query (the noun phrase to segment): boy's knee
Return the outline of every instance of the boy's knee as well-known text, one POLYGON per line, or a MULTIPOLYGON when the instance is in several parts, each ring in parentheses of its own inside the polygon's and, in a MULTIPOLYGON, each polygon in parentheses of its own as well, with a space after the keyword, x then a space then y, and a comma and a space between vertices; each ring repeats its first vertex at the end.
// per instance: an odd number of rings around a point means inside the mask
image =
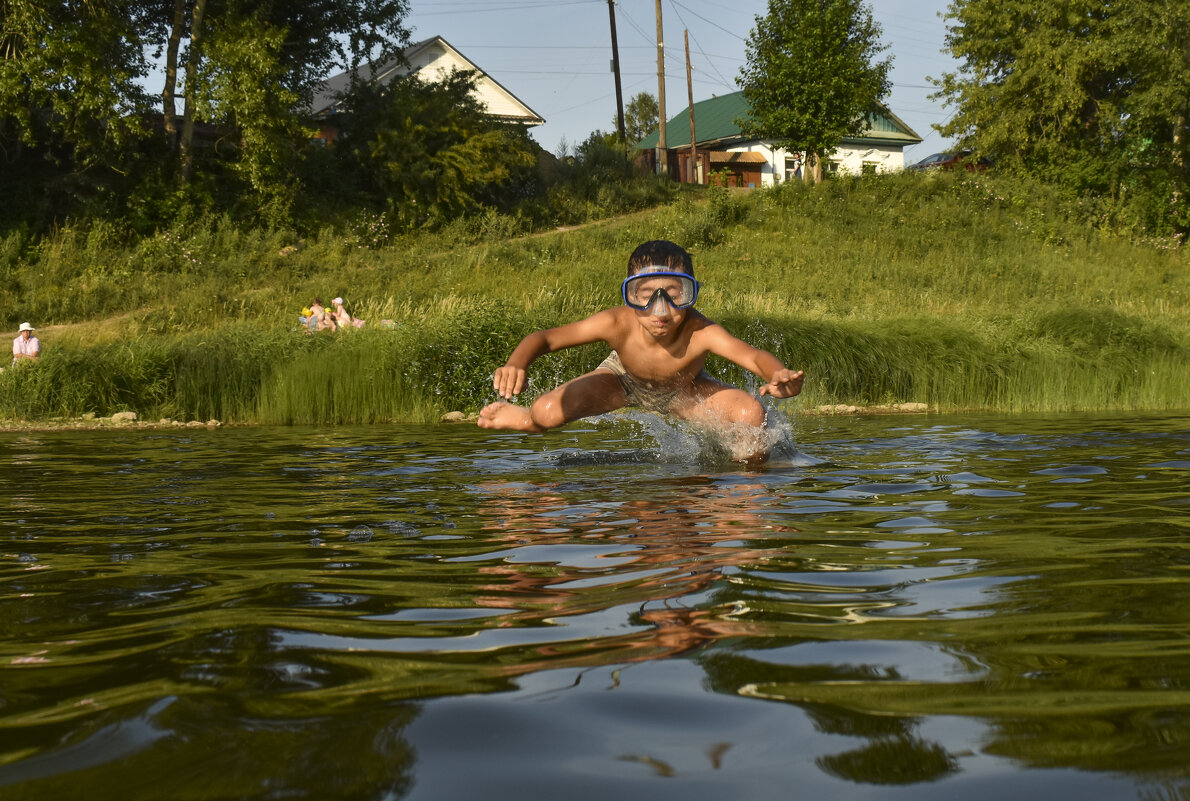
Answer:
POLYGON ((765 413, 764 408, 758 400, 742 390, 732 390, 711 400, 711 416, 731 425, 749 425, 755 427, 762 427, 765 423, 765 413))
POLYGON ((747 396, 746 402, 737 411, 738 416, 736 422, 741 423, 745 423, 755 427, 762 427, 765 423, 765 412, 761 403, 751 396, 747 396))
POLYGON ((530 407, 530 415, 533 422, 543 428, 554 428, 564 424, 565 420, 558 400, 546 395, 535 400, 530 407))
POLYGON ((724 416, 729 422, 737 424, 748 424, 754 426, 760 426, 764 424, 765 416, 764 408, 758 400, 742 390, 737 389, 730 392, 724 399, 724 416))

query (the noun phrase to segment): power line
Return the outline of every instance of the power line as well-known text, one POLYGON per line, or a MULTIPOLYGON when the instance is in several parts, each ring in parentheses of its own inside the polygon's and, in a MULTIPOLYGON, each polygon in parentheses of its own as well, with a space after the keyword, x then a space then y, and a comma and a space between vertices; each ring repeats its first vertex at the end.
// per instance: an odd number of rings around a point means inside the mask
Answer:
POLYGON ((920 25, 934 25, 943 28, 949 27, 944 20, 934 15, 930 15, 923 17, 915 17, 884 11, 877 15, 878 20, 885 17, 900 19, 920 25))
POLYGON ((629 24, 641 37, 644 41, 648 42, 650 47, 654 49, 656 48, 655 36, 651 34, 647 34, 636 22, 628 12, 621 6, 621 12, 624 18, 628 20, 629 24))
MULTIPOLYGON (((562 75, 575 76, 606 76, 608 71, 597 71, 593 72, 577 71, 553 70, 545 72, 538 70, 528 70, 502 69, 498 72, 502 74, 519 74, 540 75, 545 77, 562 75)), ((655 70, 651 72, 638 72, 632 71, 624 72, 621 74, 634 76, 641 75, 657 75, 655 70)), ((667 71, 665 74, 667 78, 684 78, 684 72, 680 75, 674 74, 667 71)))
MULTIPOLYGON (((548 116, 555 116, 566 113, 573 110, 594 105, 610 98, 610 93, 602 96, 589 99, 581 103, 562 109, 546 112, 548 116)), ((624 88, 630 90, 640 86, 648 81, 648 78, 654 76, 648 76, 624 88)))
POLYGON ((537 3, 530 0, 517 0, 518 4, 495 4, 488 2, 466 3, 439 3, 436 7, 440 8, 445 5, 455 6, 454 10, 419 11, 409 15, 415 18, 433 16, 453 16, 463 12, 471 13, 492 12, 499 12, 530 9, 537 10, 565 5, 581 5, 600 2, 600 0, 543 0, 537 3))
MULTIPOLYGON (((533 49, 571 51, 576 50, 591 50, 606 51, 606 46, 560 45, 555 46, 543 45, 496 45, 474 44, 459 44, 469 50, 480 49, 525 50, 533 49)), ((621 46, 621 49, 652 49, 645 46, 621 46)))
MULTIPOLYGON (((646 33, 620 5, 621 12, 628 21, 631 26, 639 33, 644 40, 650 43, 650 49, 656 51, 657 45, 655 33, 646 33)), ((670 51, 666 50, 664 54, 667 72, 666 77, 672 77, 667 70, 672 69, 684 72, 684 66, 680 61, 676 60, 674 56, 670 51)))
MULTIPOLYGON (((734 89, 736 87, 725 78, 715 65, 707 58, 707 62, 720 78, 724 86, 734 89)), ((679 19, 688 32, 689 26, 687 25, 678 8, 683 6, 673 0, 670 0, 671 7, 673 7, 679 19)), ((706 58, 696 37, 690 37, 695 39, 696 50, 706 58)))
MULTIPOLYGON (((578 50, 589 50, 606 51, 606 46, 600 45, 595 46, 573 45, 537 45, 503 44, 496 45, 490 44, 470 44, 460 40, 459 47, 469 50, 482 49, 511 50, 532 50, 530 49, 569 51, 578 50)), ((647 45, 620 45, 621 50, 629 49, 651 51, 655 50, 655 44, 647 45)), ((716 54, 706 54, 709 58, 732 59, 738 60, 739 56, 732 56, 716 54)))
POLYGON ((676 0, 670 0, 672 5, 679 6, 687 10, 693 15, 724 32, 742 41, 747 41, 746 37, 743 37, 704 17, 683 4, 676 2, 676 0))

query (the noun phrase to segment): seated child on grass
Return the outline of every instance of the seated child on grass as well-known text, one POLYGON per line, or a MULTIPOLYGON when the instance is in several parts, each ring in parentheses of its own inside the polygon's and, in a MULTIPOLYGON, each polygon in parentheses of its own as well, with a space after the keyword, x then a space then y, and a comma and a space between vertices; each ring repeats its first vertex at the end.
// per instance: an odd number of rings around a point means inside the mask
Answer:
POLYGON ((495 371, 493 383, 498 395, 508 400, 525 389, 527 368, 542 354, 599 341, 606 342, 613 351, 599 367, 538 397, 528 408, 500 400, 485 407, 478 418, 479 427, 540 432, 583 418, 631 406, 723 429, 729 434, 733 458, 752 461, 767 458, 769 448, 764 439, 765 411, 759 401, 746 392, 714 379, 702 368, 709 353, 721 356, 752 372, 765 381, 758 394, 787 399, 800 393, 804 373, 788 369, 775 355, 743 342, 693 308, 698 290, 690 254, 672 242, 660 240, 643 243, 632 253, 622 291, 625 305, 602 311, 585 319, 530 334, 513 351, 506 364, 495 371))

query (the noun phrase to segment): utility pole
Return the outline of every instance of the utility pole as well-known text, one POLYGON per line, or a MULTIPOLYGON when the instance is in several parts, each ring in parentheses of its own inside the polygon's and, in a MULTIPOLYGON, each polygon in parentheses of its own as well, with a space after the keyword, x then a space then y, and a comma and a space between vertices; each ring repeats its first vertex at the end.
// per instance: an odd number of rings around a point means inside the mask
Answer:
POLYGON ((612 50, 612 69, 614 73, 617 111, 617 129, 619 137, 622 141, 626 139, 622 95, 620 67, 618 57, 618 49, 614 8, 614 0, 608 0, 612 50))
POLYGON ((690 131, 689 183, 698 183, 697 172, 697 155, 695 131, 695 121, 693 107, 692 79, 689 49, 688 28, 684 33, 684 38, 688 95, 688 107, 690 131))
POLYGON ((662 13, 661 0, 655 0, 657 39, 658 69, 659 135, 657 149, 657 174, 668 176, 668 161, 666 135, 666 122, 664 56, 662 13))

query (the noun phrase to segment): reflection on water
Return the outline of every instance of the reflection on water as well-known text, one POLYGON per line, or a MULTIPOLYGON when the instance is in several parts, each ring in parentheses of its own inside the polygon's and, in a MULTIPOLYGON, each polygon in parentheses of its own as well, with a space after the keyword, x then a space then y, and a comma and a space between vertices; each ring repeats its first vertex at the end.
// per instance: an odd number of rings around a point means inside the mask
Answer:
POLYGON ((297 798, 626 797, 770 798, 795 784, 803 797, 998 797, 1190 798, 1189 441, 1185 417, 1161 417, 905 417, 801 419, 766 470, 742 471, 689 432, 642 418, 617 417, 540 436, 456 427, 0 434, 0 798, 297 798))

